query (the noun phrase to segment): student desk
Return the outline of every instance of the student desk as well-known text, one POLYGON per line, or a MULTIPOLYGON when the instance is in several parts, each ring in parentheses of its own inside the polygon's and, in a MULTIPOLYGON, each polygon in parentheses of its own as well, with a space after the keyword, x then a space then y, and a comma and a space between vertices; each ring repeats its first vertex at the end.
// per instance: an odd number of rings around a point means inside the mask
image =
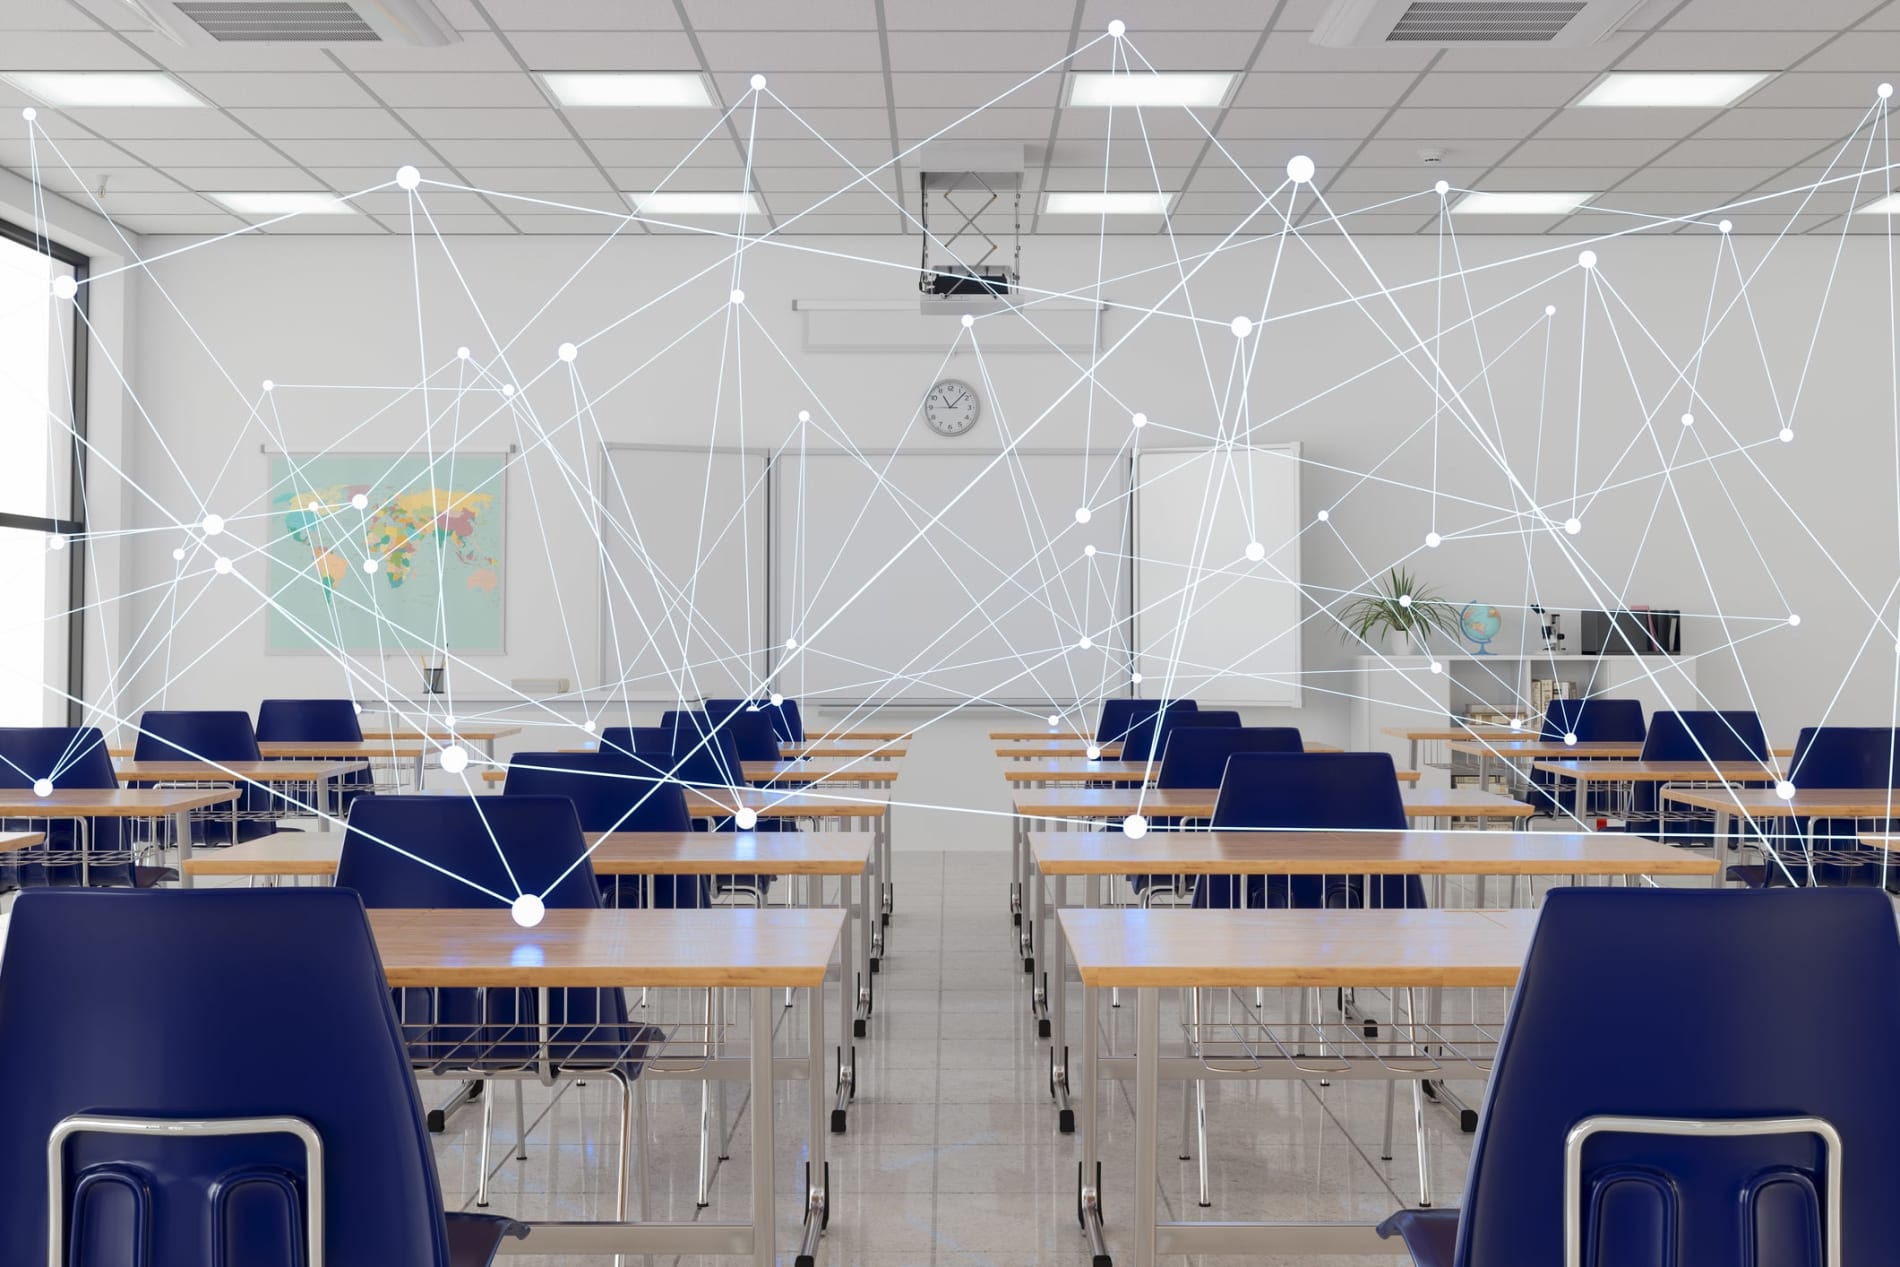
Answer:
POLYGON ((853 729, 837 731, 807 731, 804 743, 858 744, 872 744, 895 741, 908 741, 915 733, 910 730, 880 729, 853 729))
MULTIPOLYGON (((1054 758, 1089 759, 1089 749, 1096 746, 1092 740, 1047 739, 1014 743, 996 747, 995 752, 998 757, 1019 761, 1054 758)), ((1123 746, 1119 741, 1099 745, 1100 759, 1117 760, 1122 758, 1123 746)), ((1325 753, 1343 751, 1339 746, 1318 741, 1304 741, 1303 751, 1325 753)))
MULTIPOLYGON (((780 742, 779 749, 784 760, 801 760, 817 758, 829 758, 853 761, 886 761, 907 756, 907 747, 894 743, 878 743, 856 744, 819 741, 803 743, 780 742)), ((601 746, 597 743, 591 743, 581 747, 556 749, 562 752, 597 752, 601 746)))
MULTIPOLYGON (((1152 781, 1160 772, 1160 762, 1105 760, 1095 761, 1071 758, 1044 758, 1029 762, 1009 762, 1002 767, 1005 780, 1013 785, 1051 786, 1099 783, 1123 785, 1139 785, 1152 781)), ((1417 784, 1421 774, 1413 769, 1395 772, 1400 783, 1417 784)))
POLYGON ((993 741, 1005 742, 1028 741, 1051 741, 1092 742, 1094 736, 1079 731, 1062 729, 1055 727, 1047 727, 1038 730, 1024 729, 1003 729, 989 731, 989 738, 993 741))
MULTIPOLYGON (((1159 818, 1209 819, 1213 814, 1219 789, 1133 789, 1057 789, 1044 792, 1016 792, 1012 825, 1012 867, 1014 875, 1010 897, 1011 909, 1021 913, 1030 881, 1030 861, 1026 841, 1032 820, 1048 820, 1066 827, 1073 823, 1121 820, 1138 813, 1149 821, 1159 818)), ((1454 817, 1524 819, 1535 813, 1531 806, 1496 794, 1458 789, 1402 789, 1401 796, 1408 819, 1429 819, 1445 825, 1454 817)), ((1034 973, 1034 947, 1030 923, 1020 918, 1019 944, 1026 971, 1034 973)))
MULTIPOLYGON (((304 805, 285 793, 272 789, 276 801, 315 814, 322 832, 330 831, 332 819, 340 814, 343 779, 349 774, 369 768, 367 760, 321 761, 264 760, 258 761, 130 760, 115 764, 115 773, 122 783, 243 785, 308 784, 319 793, 316 804, 304 805)), ((233 804, 233 836, 235 841, 236 808, 233 804)))
MULTIPOLYGON (((1739 816, 1758 829, 1764 822, 1797 817, 1855 819, 1900 818, 1900 788, 1796 788, 1791 798, 1783 799, 1775 788, 1733 787, 1695 790, 1665 789, 1660 793, 1661 801, 1715 812, 1714 840, 1726 840, 1734 817, 1739 816)), ((1779 860, 1779 855, 1765 847, 1763 852, 1779 860)))
POLYGON ((45 834, 37 832, 0 832, 0 852, 8 852, 30 848, 43 842, 45 834))
MULTIPOLYGON (((171 819, 179 850, 181 887, 191 887, 191 878, 185 867, 191 857, 190 815, 194 810, 237 802, 240 793, 230 788, 180 789, 56 789, 45 797, 35 796, 30 789, 0 789, 0 818, 92 820, 96 818, 171 819)), ((57 858, 57 862, 77 861, 82 869, 82 883, 89 879, 90 848, 81 848, 76 859, 57 858)))
POLYGON ((414 755, 415 788, 422 790, 426 757, 432 746, 455 742, 472 742, 479 745, 484 756, 493 763, 495 740, 521 733, 521 726, 475 724, 467 726, 425 729, 406 726, 362 727, 361 732, 364 742, 381 742, 409 743, 418 745, 414 755))
POLYGON ((1518 763, 1548 758, 1590 760, 1636 759, 1641 757, 1644 745, 1642 741, 1582 741, 1569 746, 1561 740, 1530 737, 1511 739, 1469 738, 1448 742, 1449 752, 1478 758, 1479 789, 1490 788, 1493 761, 1504 761, 1507 770, 1516 773, 1518 763))
POLYGON ((1524 730, 1473 725, 1449 727, 1425 727, 1387 726, 1381 727, 1381 734, 1407 741, 1409 746, 1408 767, 1421 768, 1421 743, 1444 743, 1466 740, 1508 741, 1514 736, 1520 739, 1524 737, 1524 730))
POLYGON ((1670 785, 1772 783, 1778 778, 1777 766, 1757 760, 1737 761, 1670 761, 1549 759, 1532 761, 1532 769, 1555 775, 1559 791, 1566 780, 1573 782, 1580 794, 1589 792, 1591 784, 1632 786, 1637 783, 1659 784, 1666 791, 1670 785))
POLYGON ((1157 1217, 1158 1090, 1161 1073, 1178 1080, 1235 1077, 1306 1079, 1364 1077, 1412 1081, 1416 1108, 1422 1076, 1483 1077, 1483 1064, 1471 1053, 1381 1057, 1363 1043, 1347 1057, 1335 1043, 1333 1055, 1297 1059, 1272 1040, 1261 1041, 1257 1058, 1240 1057, 1235 1068, 1208 1067, 1196 1053, 1161 1056, 1160 991, 1164 988, 1512 987, 1516 984, 1536 920, 1532 911, 1305 911, 1069 910, 1057 916, 1084 986, 1084 1035, 1079 1093, 1082 1123, 1080 1213, 1098 1263, 1106 1256, 1100 1205, 1096 1082, 1101 1077, 1132 1078, 1135 1115, 1135 1196, 1130 1228, 1136 1267, 1153 1267, 1158 1255, 1312 1255, 1326 1253, 1389 1255, 1393 1245, 1378 1239, 1374 1223, 1160 1222, 1157 1217), (1133 1056, 1099 1056, 1101 992, 1115 987, 1136 990, 1136 1045, 1133 1056))
MULTIPOLYGON (((778 1068, 822 1086, 824 1053, 822 1011, 814 997, 809 1050, 804 1060, 773 1060, 773 992, 790 987, 820 992, 845 919, 837 910, 549 910, 536 928, 519 927, 506 909, 489 910, 372 910, 368 913, 389 986, 399 988, 463 987, 744 989, 749 993, 752 1211, 748 1222, 536 1222, 524 1240, 504 1239, 501 1253, 535 1255, 586 1254, 749 1255, 758 1267, 776 1264, 774 1199, 776 1168, 772 1081, 778 1068)), ((814 1254, 827 1209, 824 1097, 809 1095, 807 1210, 801 1257, 814 1254)), ((694 1071, 720 1077, 719 1061, 694 1059, 694 1071)), ((620 1176, 619 1206, 625 1210, 628 1176, 620 1176)))

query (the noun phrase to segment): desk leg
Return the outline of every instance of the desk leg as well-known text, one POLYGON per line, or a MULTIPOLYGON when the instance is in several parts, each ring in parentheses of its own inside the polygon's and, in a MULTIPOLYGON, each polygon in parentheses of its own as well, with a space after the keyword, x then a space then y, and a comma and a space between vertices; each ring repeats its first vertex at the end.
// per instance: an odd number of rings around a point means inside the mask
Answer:
POLYGON ((1011 878, 1008 888, 1008 903, 1012 916, 1012 924, 1019 926, 1022 922, 1022 893, 1016 877, 1020 874, 1022 853, 1025 846, 1023 822, 1019 815, 1011 815, 1011 878))
MULTIPOLYGON (((1715 815, 1713 825, 1714 836, 1711 845, 1711 856, 1716 868, 1712 876, 1712 887, 1721 888, 1726 886, 1726 871, 1725 858, 1730 830, 1732 826, 1732 816, 1725 810, 1718 810, 1715 815)), ((1738 862, 1742 856, 1738 847, 1738 862)), ((1764 888, 1766 883, 1766 873, 1764 873, 1764 888)))
MULTIPOLYGON (((1032 952, 1046 947, 1047 905, 1043 881, 1031 857, 1028 863, 1030 874, 1030 887, 1029 896, 1033 912, 1031 943, 1032 952)), ((1032 1015, 1046 1015, 1047 1000, 1046 985, 1035 983, 1035 963, 1033 952, 1025 961, 1026 970, 1032 975, 1031 1006, 1032 1015)))
MULTIPOLYGON (((804 1217, 800 1248, 795 1260, 796 1267, 813 1267, 819 1240, 828 1222, 829 1182, 825 1129, 825 1107, 820 1095, 824 1067, 823 982, 811 991, 810 1010, 812 1016, 809 1049, 809 1154, 804 1217)), ((846 889, 840 888, 841 902, 847 898, 846 889)), ((841 965, 849 960, 848 952, 841 960, 841 965)))
POLYGON ((1135 1201, 1134 1222, 1136 1267, 1154 1267, 1156 1257, 1158 1106, 1159 988, 1143 987, 1137 990, 1137 1025, 1135 1087, 1135 1201))
POLYGON ((1101 1203, 1097 1092, 1097 1044, 1099 1040, 1101 990, 1084 986, 1084 1033, 1082 1039, 1082 1066, 1079 1092, 1082 1114, 1082 1146, 1078 1172, 1078 1217, 1095 1263, 1108 1263, 1109 1257, 1104 1236, 1101 1203))
POLYGON ((343 787, 341 774, 334 774, 321 783, 322 794, 319 800, 319 830, 326 833, 331 831, 331 818, 340 815, 342 807, 342 793, 343 787))
MULTIPOLYGON (((750 1048, 753 1258, 756 1267, 776 1267, 774 1188, 774 1164, 775 1156, 773 1082, 773 990, 756 986, 750 989, 750 1048)), ((822 1009, 813 1009, 813 1034, 819 1031, 822 1009)), ((822 1134, 813 1140, 814 1148, 821 1146, 822 1134)))
MULTIPOLYGON (((1070 1074, 1068 1042, 1066 1028, 1066 945, 1058 918, 1054 923, 1054 933, 1045 956, 1045 969, 1050 975, 1050 1020, 1053 1025, 1051 1056, 1051 1091, 1058 1109, 1058 1130, 1066 1135, 1075 1131, 1074 1111, 1070 1103, 1070 1074)), ((1067 902, 1067 876, 1058 873, 1052 879, 1054 887, 1053 902, 1058 912, 1067 902)))
POLYGON ((877 973, 884 951, 883 921, 880 908, 884 883, 888 876, 886 869, 887 862, 879 845, 880 830, 878 825, 883 819, 872 819, 873 840, 870 851, 871 865, 865 897, 867 909, 867 948, 870 969, 873 974, 877 973))
POLYGON ((172 816, 173 832, 177 842, 178 852, 179 883, 181 888, 193 888, 193 877, 187 866, 191 853, 191 811, 182 811, 172 816))
POLYGON ((426 760, 427 739, 419 739, 414 769, 414 791, 419 793, 424 790, 424 775, 426 760))
POLYGON ((880 869, 882 880, 881 909, 879 923, 880 927, 888 925, 894 909, 894 873, 892 853, 891 810, 887 799, 885 811, 876 821, 881 856, 880 869))

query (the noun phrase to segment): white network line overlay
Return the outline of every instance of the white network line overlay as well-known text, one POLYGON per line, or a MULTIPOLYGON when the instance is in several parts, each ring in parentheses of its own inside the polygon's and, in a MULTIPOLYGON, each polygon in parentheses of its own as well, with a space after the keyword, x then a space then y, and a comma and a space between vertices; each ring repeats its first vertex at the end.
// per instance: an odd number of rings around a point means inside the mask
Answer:
MULTIPOLYGON (((1093 281, 1060 289, 1023 285, 1001 311, 946 323, 942 364, 971 363, 1002 446, 949 498, 902 485, 892 455, 920 436, 921 404, 893 446, 862 447, 746 295, 747 261, 761 250, 825 258, 880 285, 903 285, 915 268, 796 239, 800 221, 846 193, 877 195, 948 259, 954 254, 881 184, 896 164, 1106 40, 1117 73, 1154 70, 1117 22, 1104 34, 881 165, 859 168, 756 75, 749 91, 683 152, 661 190, 731 124, 746 131, 746 180, 775 144, 756 132, 761 111, 781 111, 799 141, 821 143, 841 169, 837 189, 766 231, 716 229, 428 179, 412 166, 342 201, 400 189, 406 196, 417 361, 413 382, 237 383, 154 266, 280 224, 287 216, 141 258, 88 280, 135 270, 153 298, 141 322, 176 319, 242 408, 242 431, 220 470, 186 472, 131 380, 112 362, 147 447, 189 493, 187 504, 152 493, 95 446, 86 453, 125 483, 144 525, 84 535, 131 550, 142 536, 172 542, 173 570, 118 593, 87 577, 94 600, 51 619, 97 622, 110 673, 86 720, 118 735, 275 613, 309 640, 341 693, 428 733, 442 769, 473 792, 486 761, 457 732, 498 718, 547 730, 549 744, 630 719, 633 707, 692 707, 702 696, 796 697, 810 672, 851 709, 830 730, 860 726, 896 701, 943 700, 913 731, 975 705, 1003 703, 1052 728, 1090 732, 1101 701, 1134 688, 1164 699, 1220 677, 1273 681, 1273 673, 1188 658, 1187 634, 1226 594, 1297 585, 1303 613, 1291 628, 1261 630, 1263 652, 1317 629, 1353 642, 1337 612, 1400 567, 1493 540, 1518 551, 1522 574, 1498 576, 1484 599, 1517 618, 1519 655, 1535 654, 1532 613, 1543 607, 1625 607, 1645 565, 1684 554, 1704 583, 1710 609, 1682 614, 1718 639, 1698 657, 1732 662, 1753 705, 1742 649, 1799 624, 1761 539, 1776 532, 1803 540, 1848 593, 1867 633, 1815 724, 1833 715, 1858 664, 1900 640, 1899 580, 1857 578, 1777 484, 1778 446, 1793 443, 1855 206, 1888 189, 1888 85, 1818 179, 1679 218, 1588 207, 1613 227, 1594 237, 1466 264, 1448 183, 1346 213, 1332 208, 1312 160, 1295 153, 1269 178, 1236 161, 1202 111, 1108 110, 1101 189, 1112 189, 1111 151, 1167 196, 1147 127, 1161 113, 1208 146, 1253 202, 1211 246, 1181 240, 1160 216, 1167 261, 1113 272, 1107 218, 1098 227, 1093 281), (513 567, 554 567, 554 550, 598 552, 603 608, 553 585, 550 600, 579 690, 560 700, 528 698, 462 651, 446 600, 426 629, 408 627, 383 609, 381 589, 331 591, 329 628, 303 620, 285 596, 320 584, 313 561, 274 590, 253 579, 284 535, 283 487, 251 492, 233 472, 242 442, 261 441, 291 461, 290 491, 326 550, 373 577, 395 549, 442 564, 443 539, 387 541, 367 530, 382 509, 363 496, 326 504, 303 472, 311 459, 389 445, 421 419, 388 470, 425 460, 429 486, 480 497, 506 476, 535 522, 561 509, 592 525, 592 540, 553 542, 545 532, 513 567), (702 506, 696 524, 663 523, 626 493, 609 449, 615 393, 717 337, 702 506), (495 204, 597 218, 602 238, 517 330, 495 328, 430 202, 472 194, 495 204), (1387 374, 1429 393, 1390 400, 1404 432, 1298 459, 1329 493, 1289 541, 1261 542, 1252 527, 1266 518, 1246 457, 1387 374), (1177 586, 1131 611, 1133 454, 1146 449, 1196 449, 1216 455, 1199 510, 1201 532, 1177 586), (1751 286, 1785 242, 1785 227, 1749 265, 1734 246, 1728 215, 1784 215, 1789 228, 1821 211, 1839 216, 1840 239, 1814 301, 1812 336, 1797 366, 1776 368, 1751 286), (639 292, 606 325, 547 349, 522 344, 617 238, 653 230, 694 234, 727 249, 680 282, 639 292), (1706 236, 1711 283, 1694 330, 1648 321, 1626 297, 1613 250, 1623 238, 1687 230, 1706 236), (831 648, 831 630, 861 613, 894 569, 938 569, 968 615, 940 629, 890 630, 876 663, 831 648), (834 559, 808 552, 805 458, 845 454, 909 528, 908 539, 867 541, 876 526, 859 512, 834 559), (1400 212, 1436 215, 1435 269, 1394 282, 1352 235, 1354 217, 1400 212), (1037 399, 1021 399, 994 374, 983 331, 1008 321, 1038 333, 1067 379, 1037 399), (1350 320, 1357 365, 1323 387, 1281 390, 1282 360, 1301 326, 1350 320), (1084 432, 1072 504, 1040 502, 1027 462, 1046 423, 1080 410, 1084 432), (1702 388, 1705 353, 1718 339, 1743 343, 1761 359, 1754 409, 1732 418, 1702 388), (1129 399, 1109 381, 1158 339, 1186 334, 1195 345, 1168 400, 1129 399), (768 512, 766 481, 749 473, 714 497, 714 454, 747 446, 799 464, 789 506, 768 512), (791 526, 776 629, 758 646, 765 560, 752 554, 755 519, 791 526), (744 630, 719 625, 701 575, 737 550, 746 581, 744 630), (1055 306, 1082 301, 1116 317, 1079 355, 1037 324, 1055 306), (212 592, 237 588, 251 611, 199 647, 173 634, 212 592), (590 345, 656 312, 677 332, 634 357, 589 362, 590 345), (483 351, 431 352, 427 314, 456 303, 475 313, 483 351), (973 510, 1021 529, 1020 556, 989 558, 955 524, 973 510), (1426 508, 1408 545, 1354 534, 1393 498, 1426 508), (1603 498, 1640 529, 1635 545, 1592 551, 1592 509, 1603 498), (1340 556, 1342 585, 1293 579, 1286 565, 1305 548, 1340 556), (294 447, 287 403, 319 400, 328 444, 294 447), (1202 310, 1236 271, 1257 280, 1258 300, 1239 313, 1202 310), (783 402, 746 395, 763 373, 805 392, 788 435, 783 402), (405 686, 417 657, 448 666, 449 694, 416 694, 405 686), (1754 580, 1738 608, 1710 559, 1744 555, 1754 580), (1712 478, 1729 514, 1691 513, 1682 483, 1712 478), (457 481, 457 458, 506 447, 499 475, 457 481), (1275 284, 1298 267, 1334 293, 1295 303, 1275 284), (150 616, 120 639, 107 618, 132 601, 150 602, 150 616), (1172 630, 1155 650, 1130 645, 1135 615, 1172 630), (1477 297, 1473 279, 1527 273, 1512 294, 1477 297), (375 650, 348 645, 344 612, 374 626, 375 650), (1553 375, 1552 346, 1575 345, 1575 385, 1553 375), (1080 545, 1078 530, 1096 520, 1118 525, 1112 543, 1080 545), (854 544, 880 559, 862 578, 839 570, 854 544), (447 294, 428 293, 424 252, 453 276, 447 294), (1211 525, 1237 509, 1248 539, 1222 539, 1211 525), (1428 483, 1396 459, 1429 446, 1428 483), (584 662, 594 622, 601 622, 602 672, 584 662), (1164 666, 1157 683, 1133 671, 1139 654, 1164 666), (502 705, 455 709, 455 693, 502 705), (1007 704, 1052 697, 1054 712, 1007 704)), ((1862 368, 1900 441, 1890 234, 1885 363, 1862 368)), ((40 227, 42 169, 76 175, 31 109, 24 111, 40 227)), ((1674 707, 1712 707, 1686 674, 1648 680, 1674 707)), ((70 279, 49 280, 48 320, 84 319, 70 279)), ((1346 673, 1322 669, 1299 684, 1327 698, 1355 699, 1346 673)), ((484 892, 532 920, 541 895, 484 892)), ((1420 723, 1444 721, 1431 692, 1414 682, 1420 723)), ((55 434, 74 434, 70 400, 49 411, 55 434)), ((985 816, 978 806, 901 801, 894 804, 985 816)), ((851 802, 867 794, 821 788, 796 794, 851 802)), ((1405 683, 1381 645, 1359 645, 1405 683)), ((1532 705, 1499 679, 1526 725, 1532 705)), ((1900 442, 1887 460, 1900 496, 1900 442)), ((1900 676, 1887 714, 1900 718, 1900 676)))

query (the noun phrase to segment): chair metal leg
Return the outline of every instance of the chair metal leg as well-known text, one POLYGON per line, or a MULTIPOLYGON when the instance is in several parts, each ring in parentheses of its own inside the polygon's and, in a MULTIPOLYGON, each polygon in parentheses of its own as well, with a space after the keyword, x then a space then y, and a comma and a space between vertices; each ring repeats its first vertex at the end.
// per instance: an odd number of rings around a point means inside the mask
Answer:
POLYGON ((527 1161, 525 1106, 525 1091, 523 1082, 517 1078, 514 1083, 516 1090, 515 1095, 516 1143, 514 1155, 518 1161, 527 1161))
POLYGON ((489 1205, 488 1195, 490 1147, 495 1089, 484 1080, 482 1097, 483 1103, 476 1202, 477 1208, 485 1208, 489 1205))
MULTIPOLYGON (((699 1151, 697 1205, 702 1209, 710 1204, 710 1187, 712 1164, 712 1125, 713 1085, 710 1080, 702 1080, 699 1131, 699 1151)), ((705 1011, 707 1056, 712 1056, 714 1048, 713 1032, 716 989, 708 989, 706 993, 705 1011)))
POLYGON ((1197 1079, 1193 1087, 1197 1132, 1198 1204, 1203 1208, 1211 1206, 1211 1199, 1206 1098, 1206 1081, 1197 1079))
MULTIPOLYGON (((1413 1078, 1411 1082, 1414 1105, 1415 1135, 1418 1154, 1419 1208, 1427 1208, 1432 1205, 1430 1163, 1426 1137, 1424 1080, 1413 1078)), ((1416 1038, 1418 1021, 1415 991, 1408 987, 1405 992, 1407 1020, 1416 1038)), ((1414 1054, 1419 1054, 1423 1048, 1415 1048, 1414 1054)))

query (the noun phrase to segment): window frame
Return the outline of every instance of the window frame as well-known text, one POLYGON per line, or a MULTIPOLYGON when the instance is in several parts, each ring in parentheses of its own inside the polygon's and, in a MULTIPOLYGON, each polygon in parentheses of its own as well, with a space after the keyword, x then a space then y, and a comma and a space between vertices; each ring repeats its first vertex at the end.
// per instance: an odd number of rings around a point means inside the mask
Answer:
POLYGON ((85 560, 88 385, 90 335, 88 284, 91 258, 41 234, 0 217, 0 237, 39 252, 72 269, 76 288, 68 363, 71 370, 72 427, 66 508, 71 518, 64 519, 20 514, 0 507, 0 527, 65 535, 69 538, 66 631, 67 724, 77 726, 84 723, 85 630, 82 611, 85 594, 85 560))

